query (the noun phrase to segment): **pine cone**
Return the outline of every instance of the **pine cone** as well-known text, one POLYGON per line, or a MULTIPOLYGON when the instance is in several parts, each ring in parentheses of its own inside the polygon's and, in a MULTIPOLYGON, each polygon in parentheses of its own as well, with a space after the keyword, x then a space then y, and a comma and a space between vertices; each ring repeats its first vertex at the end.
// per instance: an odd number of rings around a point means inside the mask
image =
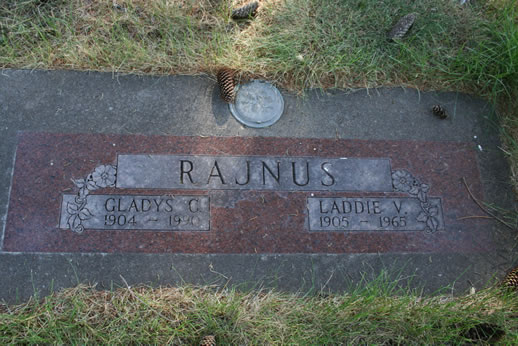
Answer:
POLYGON ((216 341, 215 336, 211 335, 207 335, 209 336, 204 336, 202 340, 201 341, 200 346, 216 346, 216 341))
POLYGON ((236 71, 228 68, 223 68, 218 71, 217 76, 217 80, 220 90, 221 96, 224 101, 228 103, 233 103, 235 96, 235 75, 236 71))
POLYGON ((257 1, 254 1, 237 8, 233 10, 232 9, 231 18, 234 19, 246 19, 255 16, 259 5, 257 1))
POLYGON ((448 115, 446 111, 442 106, 438 105, 434 105, 432 108, 432 110, 433 114, 441 119, 445 119, 449 116, 448 115))
POLYGON ((515 267, 514 269, 509 272, 503 280, 502 283, 503 286, 509 288, 513 289, 518 290, 518 267, 515 267))
POLYGON ((412 26, 417 17, 418 16, 414 13, 410 13, 400 19, 387 35, 388 40, 393 42, 401 39, 405 36, 412 26))

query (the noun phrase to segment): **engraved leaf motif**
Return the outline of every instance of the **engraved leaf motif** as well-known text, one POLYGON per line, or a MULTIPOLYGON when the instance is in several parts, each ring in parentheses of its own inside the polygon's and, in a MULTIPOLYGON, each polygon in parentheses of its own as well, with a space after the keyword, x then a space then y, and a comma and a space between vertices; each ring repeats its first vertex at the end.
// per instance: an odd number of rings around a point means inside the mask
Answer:
POLYGON ((428 209, 428 212, 430 216, 437 216, 438 214, 438 208, 436 207, 432 207, 428 209))
POLYGON ((79 188, 83 188, 85 184, 85 179, 71 179, 74 184, 79 188))
POLYGON ((83 208, 79 213, 78 215, 79 217, 82 221, 90 219, 93 215, 87 208, 83 208))
POLYGON ((428 218, 428 217, 427 213, 423 211, 423 212, 420 213, 417 218, 417 221, 422 222, 427 222, 428 218))
POLYGON ((426 202, 427 198, 427 194, 423 191, 421 189, 418 193, 418 199, 422 202, 426 202))
POLYGON ((71 215, 75 215, 79 213, 78 205, 74 203, 67 202, 67 213, 71 215))
POLYGON ((84 199, 88 196, 89 192, 88 189, 84 188, 81 188, 78 194, 78 195, 80 199, 84 199))
POLYGON ((412 186, 412 187, 408 193, 412 195, 414 195, 418 194, 419 190, 419 187, 417 186, 412 186))
POLYGON ((98 189, 98 187, 94 181, 93 180, 89 180, 88 182, 87 180, 86 186, 88 190, 94 190, 98 189))
POLYGON ((68 220, 68 226, 69 226, 71 230, 75 230, 77 228, 81 225, 81 220, 78 214, 74 215, 72 215, 68 220))
POLYGON ((426 223, 429 228, 433 231, 436 231, 438 227, 438 220, 434 217, 429 217, 426 223))

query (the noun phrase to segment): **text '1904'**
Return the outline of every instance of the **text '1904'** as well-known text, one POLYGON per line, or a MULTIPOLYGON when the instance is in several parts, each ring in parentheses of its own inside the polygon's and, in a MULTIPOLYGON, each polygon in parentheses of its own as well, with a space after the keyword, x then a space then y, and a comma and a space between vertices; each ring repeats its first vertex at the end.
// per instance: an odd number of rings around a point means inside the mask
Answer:
MULTIPOLYGON (((172 230, 195 231, 208 231, 210 227, 209 197, 201 195, 188 196, 184 195, 145 196, 129 195, 90 195, 86 205, 81 211, 82 215, 82 222, 87 229, 129 230, 172 230)), ((64 195, 63 199, 60 223, 60 228, 67 228, 70 212, 66 209, 74 205, 74 195, 64 195)))

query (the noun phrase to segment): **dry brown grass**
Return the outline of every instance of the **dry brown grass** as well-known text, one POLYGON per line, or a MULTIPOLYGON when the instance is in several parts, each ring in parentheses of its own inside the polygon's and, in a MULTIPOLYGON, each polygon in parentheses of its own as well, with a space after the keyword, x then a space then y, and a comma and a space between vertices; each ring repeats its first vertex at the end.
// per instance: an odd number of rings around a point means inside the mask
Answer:
MULTIPOLYGON (((469 341, 474 331, 484 326, 483 330, 494 330, 505 344, 518 340, 518 296, 505 294, 501 291, 493 289, 458 298, 447 296, 425 298, 400 290, 397 296, 389 295, 395 293, 386 283, 378 282, 349 294, 331 295, 324 298, 263 291, 244 292, 206 287, 151 288, 147 287, 126 288, 113 291, 100 291, 88 286, 78 286, 49 296, 40 301, 34 300, 15 306, 4 306, 0 316, 0 342, 5 343, 152 343, 197 344, 205 335, 214 335, 219 344, 309 344, 366 343, 379 344, 388 342, 425 344, 438 343, 460 343, 469 341)), ((470 341, 487 342, 491 337, 486 335, 470 341)))

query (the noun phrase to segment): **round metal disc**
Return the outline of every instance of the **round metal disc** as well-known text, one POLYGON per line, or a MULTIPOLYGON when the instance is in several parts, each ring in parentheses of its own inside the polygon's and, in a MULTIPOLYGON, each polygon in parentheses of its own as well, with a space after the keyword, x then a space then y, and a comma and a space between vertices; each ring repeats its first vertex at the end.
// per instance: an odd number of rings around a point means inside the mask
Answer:
POLYGON ((274 124, 282 115, 284 108, 284 103, 283 98, 278 89, 270 83, 264 81, 254 80, 238 87, 234 105, 230 104, 230 110, 233 115, 238 121, 247 126, 255 128, 263 128, 274 124))

